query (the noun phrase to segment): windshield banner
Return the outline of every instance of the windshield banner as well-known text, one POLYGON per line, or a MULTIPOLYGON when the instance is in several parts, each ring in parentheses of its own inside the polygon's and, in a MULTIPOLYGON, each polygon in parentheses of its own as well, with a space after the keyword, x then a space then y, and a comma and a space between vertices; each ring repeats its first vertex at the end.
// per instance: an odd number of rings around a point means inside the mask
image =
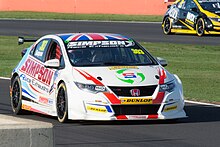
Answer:
POLYGON ((130 41, 131 40, 127 41, 80 41, 70 42, 67 44, 67 48, 69 49, 76 48, 88 48, 86 47, 92 48, 109 47, 128 47, 133 46, 135 45, 134 41, 130 41))

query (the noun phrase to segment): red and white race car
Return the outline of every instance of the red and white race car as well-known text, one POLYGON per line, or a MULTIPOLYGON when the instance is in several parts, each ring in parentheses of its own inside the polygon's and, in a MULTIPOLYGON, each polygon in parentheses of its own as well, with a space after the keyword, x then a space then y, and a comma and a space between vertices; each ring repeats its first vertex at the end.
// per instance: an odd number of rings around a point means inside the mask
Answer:
MULTIPOLYGON (((71 33, 69 34, 63 34, 47 35, 40 38, 31 46, 23 52, 23 58, 12 72, 10 93, 12 108, 15 114, 21 114, 26 110, 53 116, 57 116, 60 122, 64 122, 68 119, 75 120, 136 120, 159 119, 174 119, 187 117, 184 110, 184 100, 181 82, 177 75, 170 74, 163 66, 167 65, 166 61, 161 58, 155 58, 144 48, 133 39, 117 34, 93 33, 71 33)), ((23 38, 19 38, 19 43, 23 43, 26 41, 31 41, 23 38)))

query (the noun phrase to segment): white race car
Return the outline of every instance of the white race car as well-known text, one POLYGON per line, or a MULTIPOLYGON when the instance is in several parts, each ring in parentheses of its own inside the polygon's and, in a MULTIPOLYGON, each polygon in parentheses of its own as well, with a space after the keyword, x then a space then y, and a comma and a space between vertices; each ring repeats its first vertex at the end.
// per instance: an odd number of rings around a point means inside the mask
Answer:
MULTIPOLYGON (((161 58, 155 58, 145 49, 133 39, 117 34, 95 33, 72 33, 68 34, 59 34, 43 36, 27 49, 23 51, 23 58, 12 72, 10 93, 12 108, 15 114, 21 114, 26 110, 53 116, 57 116, 60 122, 64 122, 69 119, 74 120, 136 120, 159 119, 174 119, 187 117, 184 108, 184 100, 181 82, 177 75, 171 74, 162 67, 167 65, 166 61, 161 58)), ((26 39, 19 37, 20 45, 26 41, 35 41, 26 39)))

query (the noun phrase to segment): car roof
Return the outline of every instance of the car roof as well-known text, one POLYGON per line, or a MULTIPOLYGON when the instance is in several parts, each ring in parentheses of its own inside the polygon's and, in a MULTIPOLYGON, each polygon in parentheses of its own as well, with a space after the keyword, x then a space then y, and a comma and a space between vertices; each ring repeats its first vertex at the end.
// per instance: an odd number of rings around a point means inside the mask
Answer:
POLYGON ((57 34, 57 36, 58 36, 66 43, 72 41, 88 41, 97 40, 101 41, 108 40, 119 40, 117 41, 123 40, 123 41, 127 40, 131 40, 132 39, 125 36, 119 34, 103 33, 69 33, 67 34, 57 34))

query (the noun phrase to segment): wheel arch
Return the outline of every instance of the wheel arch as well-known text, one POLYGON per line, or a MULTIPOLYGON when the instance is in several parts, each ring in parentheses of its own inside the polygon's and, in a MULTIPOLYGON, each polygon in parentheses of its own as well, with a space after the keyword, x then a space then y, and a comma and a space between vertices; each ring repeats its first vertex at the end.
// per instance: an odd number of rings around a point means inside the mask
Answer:
POLYGON ((62 82, 63 83, 65 84, 64 80, 60 80, 57 85, 57 90, 62 82))
POLYGON ((168 17, 169 17, 169 15, 165 15, 163 18, 162 23, 163 24, 165 19, 168 17))
POLYGON ((11 78, 10 85, 12 86, 13 81, 18 75, 19 77, 19 74, 15 72, 12 76, 11 78))
MULTIPOLYGON (((206 22, 208 17, 207 16, 206 14, 202 13, 200 13, 198 17, 197 16, 195 23, 194 24, 194 28, 196 31, 196 25, 198 20, 201 18, 206 22)), ((205 25, 206 27, 206 24, 205 25)))
POLYGON ((63 83, 66 88, 65 90, 67 95, 65 96, 67 96, 66 99, 67 106, 66 107, 65 114, 63 115, 66 115, 62 118, 59 118, 58 114, 58 110, 55 111, 57 111, 56 114, 57 112, 58 121, 62 123, 65 123, 68 119, 69 118, 68 113, 68 106, 69 108, 68 104, 69 105, 68 101, 68 97, 66 84, 64 80, 60 80, 57 85, 56 100, 56 110, 57 108, 57 102, 59 90, 60 85, 63 83))

